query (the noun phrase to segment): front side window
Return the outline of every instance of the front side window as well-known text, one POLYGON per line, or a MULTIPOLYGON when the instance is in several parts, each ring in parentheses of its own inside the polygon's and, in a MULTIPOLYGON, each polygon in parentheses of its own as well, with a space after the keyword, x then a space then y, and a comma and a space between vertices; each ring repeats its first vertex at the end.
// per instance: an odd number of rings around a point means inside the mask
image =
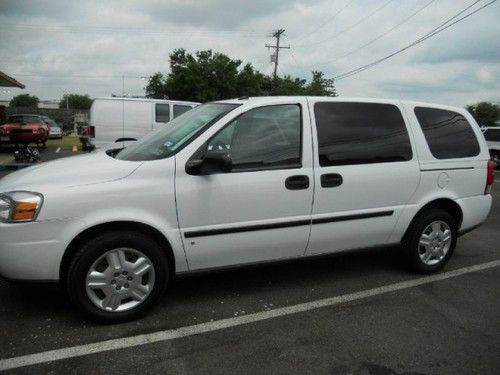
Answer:
POLYGON ((412 150, 406 126, 400 111, 396 106, 388 104, 344 102, 317 102, 314 107, 314 111, 318 136, 318 149, 320 166, 346 165, 406 161, 412 159, 412 150))
POLYGON ((462 115, 456 112, 441 109, 424 107, 416 107, 414 111, 417 118, 420 124, 432 155, 438 159, 445 159, 471 157, 479 155, 480 149, 476 136, 469 123, 462 115))
POLYGON ((277 168, 300 167, 301 161, 301 109, 299 105, 276 105, 257 108, 247 112, 235 119, 209 141, 207 147, 207 151, 226 151, 231 158, 234 170, 277 168))
POLYGON ((208 103, 197 107, 181 116, 171 121, 168 125, 150 133, 136 142, 128 146, 116 154, 116 158, 122 160, 137 161, 156 160, 168 157, 174 154, 202 133, 217 121, 240 105, 236 104, 216 103, 208 103))
POLYGON ((165 122, 165 123, 170 121, 170 105, 168 104, 161 104, 157 103, 156 105, 155 103, 155 121, 158 122, 165 122))
POLYGON ((175 118, 192 109, 192 107, 190 106, 184 105, 180 105, 174 104, 173 107, 173 117, 175 118))

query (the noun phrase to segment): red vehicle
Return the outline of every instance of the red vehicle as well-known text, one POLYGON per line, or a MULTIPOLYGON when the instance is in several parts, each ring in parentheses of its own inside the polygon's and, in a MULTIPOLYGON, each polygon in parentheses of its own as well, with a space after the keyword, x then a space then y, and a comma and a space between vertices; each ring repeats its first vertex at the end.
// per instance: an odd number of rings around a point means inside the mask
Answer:
POLYGON ((42 119, 40 115, 13 115, 8 118, 7 123, 0 126, 0 143, 19 145, 26 145, 30 143, 35 143, 39 145, 45 146, 46 140, 48 139, 50 128, 42 119))

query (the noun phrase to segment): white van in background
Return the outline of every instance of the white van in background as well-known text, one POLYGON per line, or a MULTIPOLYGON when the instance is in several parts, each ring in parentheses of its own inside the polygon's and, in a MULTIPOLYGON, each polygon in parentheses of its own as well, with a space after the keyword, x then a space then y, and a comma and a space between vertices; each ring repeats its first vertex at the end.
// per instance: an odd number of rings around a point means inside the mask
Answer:
POLYGON ((151 131, 160 127, 174 118, 186 112, 199 104, 195 102, 152 99, 132 98, 102 97, 104 98, 96 98, 93 102, 90 111, 90 127, 84 131, 82 135, 92 138, 91 142, 97 147, 104 147, 118 141, 129 141, 138 140, 151 131))

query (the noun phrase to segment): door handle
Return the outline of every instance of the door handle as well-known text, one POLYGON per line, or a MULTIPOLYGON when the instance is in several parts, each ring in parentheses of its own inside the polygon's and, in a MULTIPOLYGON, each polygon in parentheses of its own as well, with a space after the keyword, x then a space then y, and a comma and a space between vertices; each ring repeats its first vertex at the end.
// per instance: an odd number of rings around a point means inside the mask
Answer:
POLYGON ((331 173, 333 174, 325 174, 321 175, 321 186, 325 188, 336 187, 342 185, 343 181, 343 179, 341 175, 336 173, 331 173))
POLYGON ((309 186, 309 177, 305 175, 294 175, 296 176, 292 176, 288 177, 285 181, 285 184, 286 188, 290 190, 294 190, 307 189, 309 186))

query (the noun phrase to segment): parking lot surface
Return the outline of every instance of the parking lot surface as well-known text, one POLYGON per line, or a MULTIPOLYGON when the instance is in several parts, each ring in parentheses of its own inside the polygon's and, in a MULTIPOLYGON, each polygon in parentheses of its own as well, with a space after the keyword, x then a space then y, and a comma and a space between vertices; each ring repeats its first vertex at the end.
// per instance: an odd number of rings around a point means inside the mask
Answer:
MULTIPOLYGON (((500 181, 493 189, 494 207, 484 226, 460 238, 454 255, 441 274, 440 280, 409 273, 398 255, 398 249, 352 253, 196 275, 179 279, 150 314, 141 320, 112 326, 97 325, 82 319, 72 308, 56 285, 16 284, 0 281, 0 369, 7 368, 9 373, 108 373, 231 374, 280 373, 321 374, 443 374, 498 373, 500 365, 500 267, 496 261, 500 260, 500 181), (53 361, 58 354, 62 359, 53 361)), ((60 157, 53 149, 43 153, 46 159, 60 157)), ((0 177, 9 171, 0 172, 0 177)))

